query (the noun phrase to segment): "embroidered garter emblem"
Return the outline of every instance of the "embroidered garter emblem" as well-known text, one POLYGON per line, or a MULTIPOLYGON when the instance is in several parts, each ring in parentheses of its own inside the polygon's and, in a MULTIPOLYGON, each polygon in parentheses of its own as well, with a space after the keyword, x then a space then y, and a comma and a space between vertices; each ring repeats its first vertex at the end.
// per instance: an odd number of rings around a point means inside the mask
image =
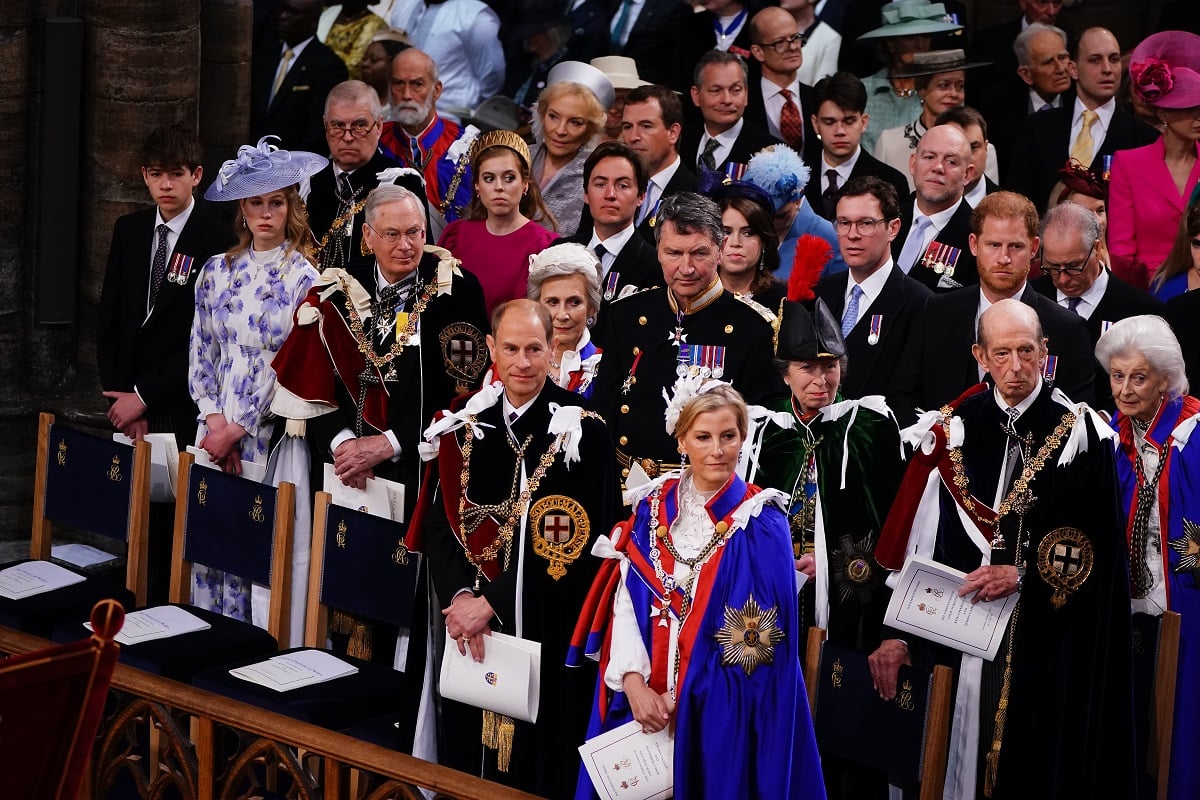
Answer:
POLYGON ((567 573, 566 567, 579 558, 587 544, 590 532, 589 520, 582 505, 574 499, 561 495, 551 495, 537 500, 530 512, 530 527, 532 532, 533 548, 536 555, 551 562, 546 572, 557 581, 567 573))
POLYGON ((454 323, 445 327, 438 336, 446 372, 455 381, 457 393, 464 394, 470 391, 474 383, 487 365, 488 360, 485 337, 479 329, 469 323, 454 323))
POLYGON ((1176 539, 1168 541, 1169 547, 1179 555, 1179 561, 1174 571, 1179 574, 1191 572, 1195 580, 1200 581, 1200 524, 1184 518, 1183 523, 1183 535, 1176 539))
POLYGON ((1052 531, 1044 537, 1038 547, 1038 567, 1040 576, 1053 588, 1051 603, 1056 608, 1062 608, 1071 593, 1080 588, 1089 576, 1093 566, 1094 554, 1090 541, 1084 533, 1076 528, 1062 527, 1052 531))
POLYGON ((726 605, 724 616, 726 622, 714 637, 722 649, 722 664, 726 666, 736 665, 741 667, 749 677, 758 666, 773 663, 775 647, 784 639, 784 632, 777 626, 778 608, 762 609, 751 595, 740 611, 726 605))

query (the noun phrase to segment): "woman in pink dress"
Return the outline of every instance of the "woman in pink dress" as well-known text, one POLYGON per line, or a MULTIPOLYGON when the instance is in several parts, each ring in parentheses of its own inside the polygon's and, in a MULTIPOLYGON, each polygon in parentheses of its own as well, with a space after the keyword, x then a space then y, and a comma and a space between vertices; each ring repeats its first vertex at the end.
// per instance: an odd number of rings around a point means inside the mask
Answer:
POLYGON ((462 262, 462 266, 477 277, 483 289, 487 313, 502 302, 526 296, 530 257, 544 250, 558 235, 542 225, 553 227, 556 221, 543 202, 537 184, 530 180, 530 152, 524 140, 513 131, 493 131, 479 136, 472 147, 471 168, 475 191, 465 219, 455 221, 447 226, 438 242, 462 262))

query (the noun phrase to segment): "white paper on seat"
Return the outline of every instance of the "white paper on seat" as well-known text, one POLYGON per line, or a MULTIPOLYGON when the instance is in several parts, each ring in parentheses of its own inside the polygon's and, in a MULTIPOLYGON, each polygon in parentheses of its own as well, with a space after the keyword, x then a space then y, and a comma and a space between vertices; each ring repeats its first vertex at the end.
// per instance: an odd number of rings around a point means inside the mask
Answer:
POLYGON ((116 560, 120 557, 83 543, 70 543, 52 547, 51 552, 52 558, 64 561, 78 567, 85 568, 116 560))
POLYGON ((86 578, 65 568, 47 561, 34 560, 9 567, 0 571, 0 597, 17 600, 57 589, 77 583, 83 582, 86 578))
POLYGON ((305 649, 290 653, 278 655, 261 662, 228 670, 230 674, 241 679, 281 692, 329 681, 357 673, 358 668, 325 651, 314 649, 305 649))
POLYGON ((466 655, 459 654, 457 647, 458 641, 447 636, 440 677, 441 696, 528 722, 536 722, 540 698, 540 643, 500 633, 493 633, 484 639, 484 660, 476 663, 468 647, 466 655))
MULTIPOLYGON (((122 628, 115 638, 119 644, 130 645, 152 640, 167 638, 211 628, 209 623, 184 609, 174 606, 157 606, 127 614, 122 628)), ((84 623, 84 627, 92 631, 91 623, 84 623)))
POLYGON ((368 478, 364 490, 347 486, 337 477, 333 465, 326 462, 323 474, 323 490, 331 494, 333 504, 403 523, 405 488, 403 484, 378 477, 368 478))
POLYGON ((957 593, 966 582, 965 573, 920 556, 912 555, 905 563, 885 614, 884 624, 919 636, 926 639, 990 661, 994 659, 999 649, 1008 621, 1020 597, 1016 593, 1000 599, 971 604, 972 593, 960 598, 957 593))
MULTIPOLYGON (((266 464, 250 461, 244 459, 240 462, 242 471, 241 477, 261 483, 265 483, 266 475, 266 464)), ((222 471, 212 460, 207 452, 197 447, 188 445, 187 451, 195 456, 195 464, 218 471, 222 471)))
MULTIPOLYGON (((154 502, 173 502, 175 498, 175 484, 178 472, 179 453, 177 440, 173 433, 149 433, 144 436, 144 440, 151 445, 151 477, 150 500, 154 502)), ((125 444, 133 445, 135 441, 119 432, 113 434, 113 441, 125 444)))
POLYGON ((669 727, 655 733, 643 733, 641 724, 633 720, 628 723, 591 739, 578 748, 584 765, 601 800, 662 800, 673 796, 673 741, 669 727))

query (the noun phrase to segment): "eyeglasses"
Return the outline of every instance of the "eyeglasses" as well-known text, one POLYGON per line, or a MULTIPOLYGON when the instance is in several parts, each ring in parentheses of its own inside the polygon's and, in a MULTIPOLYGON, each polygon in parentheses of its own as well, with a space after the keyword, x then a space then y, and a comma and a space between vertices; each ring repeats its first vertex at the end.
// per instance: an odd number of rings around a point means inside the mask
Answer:
POLYGON ((1053 266, 1043 259, 1041 267, 1042 271, 1053 277, 1063 274, 1072 275, 1076 275, 1081 274, 1088 264, 1095 249, 1097 239, 1089 250, 1087 255, 1081 261, 1053 266))
POLYGON ((865 236, 869 236, 873 235, 879 225, 887 221, 883 219, 873 219, 869 218, 856 220, 851 220, 839 218, 834 221, 835 230, 839 234, 845 234, 849 233, 851 229, 856 227, 860 235, 865 236))
POLYGON ((420 227, 414 227, 402 232, 401 231, 391 230, 379 231, 367 222, 367 227, 384 240, 388 246, 395 246, 402 239, 411 243, 423 240, 426 232, 424 228, 420 227))
POLYGON ((339 138, 343 137, 348 130, 355 139, 364 138, 376 125, 378 121, 359 118, 348 124, 339 120, 329 120, 325 122, 325 128, 328 133, 339 138))
POLYGON ((768 43, 760 43, 759 46, 765 48, 769 47, 774 49, 777 53, 784 54, 793 44, 802 49, 807 42, 807 37, 802 33, 797 33, 790 36, 768 43))

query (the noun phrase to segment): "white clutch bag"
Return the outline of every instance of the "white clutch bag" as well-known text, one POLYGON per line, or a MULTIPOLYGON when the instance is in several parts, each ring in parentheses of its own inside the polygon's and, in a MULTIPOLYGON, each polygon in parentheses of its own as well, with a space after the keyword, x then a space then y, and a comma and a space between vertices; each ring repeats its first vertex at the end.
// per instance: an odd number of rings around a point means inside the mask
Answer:
POLYGON ((532 723, 536 722, 540 697, 540 643, 500 633, 493 633, 484 640, 484 661, 476 663, 468 647, 466 655, 459 654, 456 640, 447 637, 440 674, 440 694, 445 698, 532 723))

